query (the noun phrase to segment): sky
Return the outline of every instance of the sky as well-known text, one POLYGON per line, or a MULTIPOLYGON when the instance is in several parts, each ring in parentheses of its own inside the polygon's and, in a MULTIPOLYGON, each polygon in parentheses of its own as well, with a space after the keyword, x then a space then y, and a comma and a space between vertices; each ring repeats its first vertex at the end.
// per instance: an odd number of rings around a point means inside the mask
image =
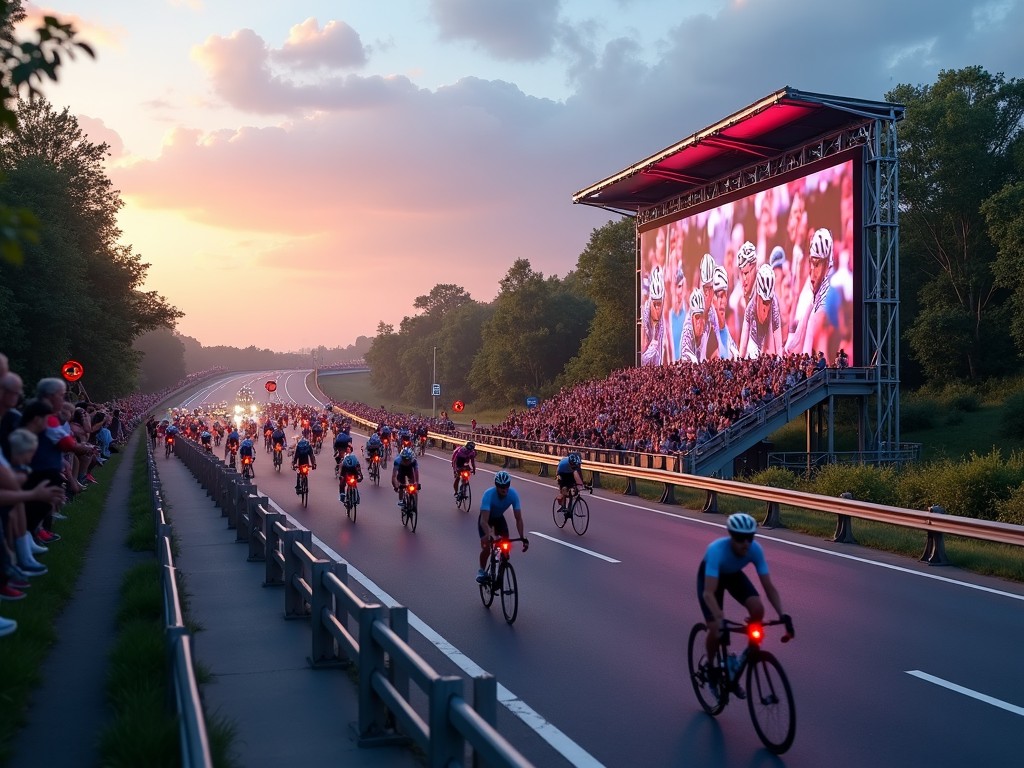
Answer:
POLYGON ((150 265, 145 284, 185 313, 177 329, 205 344, 278 349, 343 346, 416 312, 412 302, 441 282, 459 285, 479 301, 492 301, 514 260, 525 257, 538 272, 563 276, 573 269, 593 230, 618 217, 598 208, 572 204, 570 196, 784 87, 880 101, 898 84, 931 85, 942 71, 976 65, 1012 77, 1024 77, 1024 0, 862 0, 857 4, 796 0, 151 0, 71 0, 53 5, 26 3, 29 25, 43 13, 71 22, 98 55, 68 61, 44 94, 58 108, 68 107, 92 141, 110 145, 107 171, 125 204, 118 217, 123 240, 150 265))

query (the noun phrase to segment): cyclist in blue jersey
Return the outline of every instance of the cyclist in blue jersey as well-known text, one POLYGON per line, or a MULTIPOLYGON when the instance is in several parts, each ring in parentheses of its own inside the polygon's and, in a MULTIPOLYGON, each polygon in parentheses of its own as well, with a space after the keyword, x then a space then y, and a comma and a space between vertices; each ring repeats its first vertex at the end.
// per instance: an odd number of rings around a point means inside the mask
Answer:
POLYGON ((246 437, 241 443, 239 447, 239 453, 240 457, 244 457, 248 456, 254 459, 254 444, 252 438, 246 437))
POLYGON ((352 439, 350 435, 344 431, 340 431, 334 438, 333 447, 336 464, 340 464, 344 457, 352 452, 352 439))
POLYGON ((236 428, 232 428, 227 437, 225 444, 225 459, 232 450, 237 451, 240 441, 240 435, 236 428))
POLYGON ((479 568, 476 579, 478 583, 483 583, 486 578, 485 568, 490 550, 490 539, 509 536, 508 524, 504 514, 510 506, 512 508, 519 537, 523 539, 522 552, 527 551, 529 543, 525 536, 519 494, 512 488, 510 475, 505 471, 499 471, 494 478, 494 487, 487 490, 482 496, 478 526, 481 549, 479 556, 479 568))
POLYGON ((708 627, 706 642, 707 659, 715 659, 719 647, 724 595, 726 591, 745 607, 750 622, 762 622, 764 615, 764 605, 752 582, 743 572, 744 566, 753 563, 767 598, 781 619, 785 619, 780 596, 770 577, 767 562, 761 545, 754 540, 758 522, 747 513, 737 513, 729 516, 727 523, 728 536, 717 539, 708 546, 698 569, 697 591, 700 607, 708 627))
MULTIPOLYGON (((298 465, 310 465, 315 471, 316 463, 314 449, 309 440, 303 437, 297 442, 291 465, 294 471, 298 465)), ((296 472, 296 494, 300 493, 299 482, 299 474, 296 472)))
POLYGON ((563 513, 568 516, 569 512, 566 508, 566 501, 569 489, 583 484, 583 479, 580 472, 581 458, 578 453, 573 452, 560 461, 556 470, 558 486, 558 494, 556 498, 563 513))
MULTIPOLYGON (((401 450, 394 460, 393 464, 392 481, 392 486, 397 493, 402 485, 408 483, 415 483, 418 490, 420 486, 418 463, 411 448, 406 448, 401 450)), ((398 505, 401 506, 401 500, 398 505)))
POLYGON ((272 432, 271 439, 274 448, 280 446, 283 451, 287 446, 287 436, 282 426, 280 425, 272 432))
POLYGON ((365 452, 368 462, 372 462, 374 455, 381 455, 383 446, 380 438, 376 433, 372 433, 369 437, 365 446, 365 452))

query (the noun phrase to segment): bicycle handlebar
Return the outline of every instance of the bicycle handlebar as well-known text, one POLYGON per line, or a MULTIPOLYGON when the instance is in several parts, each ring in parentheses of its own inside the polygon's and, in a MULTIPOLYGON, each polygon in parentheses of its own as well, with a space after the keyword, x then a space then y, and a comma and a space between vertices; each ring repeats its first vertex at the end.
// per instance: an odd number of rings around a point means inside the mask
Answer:
MULTIPOLYGON (((784 614, 779 619, 759 622, 762 627, 775 626, 785 626, 785 632, 780 641, 786 643, 795 638, 795 632, 792 620, 788 614, 784 614)), ((737 630, 742 630, 746 632, 750 622, 737 622, 723 618, 722 623, 722 627, 724 631, 737 630)))

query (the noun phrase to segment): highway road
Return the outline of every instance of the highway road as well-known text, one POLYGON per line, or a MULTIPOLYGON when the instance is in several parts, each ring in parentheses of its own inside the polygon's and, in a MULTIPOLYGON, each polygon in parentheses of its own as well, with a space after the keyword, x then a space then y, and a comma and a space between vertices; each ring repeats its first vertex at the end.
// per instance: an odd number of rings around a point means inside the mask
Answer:
MULTIPOLYGON (((807 767, 1019 765, 1024 712, 1024 668, 1018 648, 1024 632, 1024 586, 782 530, 758 532, 785 607, 796 623, 797 639, 783 646, 771 633, 765 644, 783 663, 795 692, 798 724, 794 747, 780 758, 767 753, 756 736, 744 702, 735 701, 716 719, 700 710, 687 677, 686 638, 699 617, 694 578, 705 546, 724 531, 724 517, 600 491, 589 497, 592 521, 584 537, 554 526, 551 515, 554 480, 512 471, 514 486, 522 496, 530 551, 515 554, 521 603, 516 624, 507 626, 497 602, 488 610, 482 606, 474 578, 477 566, 476 515, 458 511, 453 500, 449 455, 432 450, 422 459, 419 527, 414 534, 402 527, 394 493, 385 479, 379 489, 364 481, 357 523, 348 521, 338 499, 331 455, 325 449, 311 483, 309 508, 301 508, 288 467, 278 477, 261 447, 255 467, 257 487, 297 523, 311 530, 323 550, 349 563, 365 597, 409 607, 414 646, 439 672, 492 673, 499 681, 499 729, 538 766, 786 766, 807 767)), ((276 377, 281 401, 318 402, 305 386, 305 371, 234 374, 205 387, 181 405, 230 400, 243 382, 251 385, 262 403, 269 399, 262 382, 276 377)), ((477 501, 498 467, 481 465, 472 482, 477 501)))

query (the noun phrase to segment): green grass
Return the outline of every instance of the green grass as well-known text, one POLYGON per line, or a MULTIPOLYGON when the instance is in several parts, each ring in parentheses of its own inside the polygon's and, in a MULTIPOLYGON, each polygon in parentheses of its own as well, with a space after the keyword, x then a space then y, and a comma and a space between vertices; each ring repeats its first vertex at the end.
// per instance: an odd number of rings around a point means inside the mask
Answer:
MULTIPOLYGON (((396 413, 414 413, 425 416, 432 416, 433 407, 428 408, 392 402, 390 398, 381 395, 372 384, 369 372, 361 373, 319 376, 320 389, 332 399, 364 403, 376 407, 383 405, 388 411, 396 413)), ((508 414, 509 408, 479 408, 469 401, 462 413, 456 413, 448 399, 438 398, 437 414, 446 409, 449 416, 456 424, 468 426, 475 417, 479 426, 488 425, 502 422, 508 414)))
POLYGON ((54 627, 58 616, 74 593, 79 574, 84 564, 87 546, 99 523, 100 515, 109 492, 113 475, 125 453, 113 454, 105 466, 95 468, 94 472, 99 484, 80 494, 64 510, 70 519, 56 522, 55 529, 63 538, 53 545, 53 552, 38 557, 48 568, 48 574, 34 579, 27 598, 17 602, 0 602, 3 616, 18 621, 18 631, 0 640, 0 655, 3 683, 0 699, 0 766, 11 759, 11 744, 15 733, 24 725, 29 696, 40 680, 40 670, 56 639, 54 627))

